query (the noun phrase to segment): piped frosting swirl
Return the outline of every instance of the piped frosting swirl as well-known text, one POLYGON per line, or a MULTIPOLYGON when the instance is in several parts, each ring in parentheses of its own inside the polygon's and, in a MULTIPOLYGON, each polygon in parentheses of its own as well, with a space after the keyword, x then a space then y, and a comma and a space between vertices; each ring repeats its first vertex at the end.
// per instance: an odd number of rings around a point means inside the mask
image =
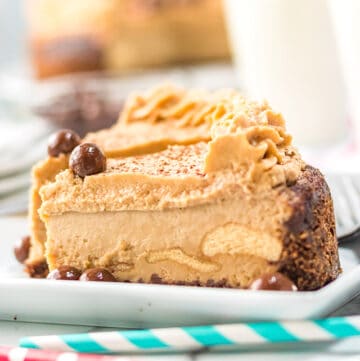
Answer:
POLYGON ((208 153, 205 160, 204 168, 206 172, 218 171, 222 169, 238 169, 242 167, 256 167, 258 173, 260 170, 266 170, 278 164, 284 164, 289 153, 290 148, 292 148, 292 153, 296 153, 295 149, 291 146, 292 138, 286 131, 284 119, 281 114, 272 110, 266 102, 260 103, 249 101, 237 93, 233 92, 219 102, 211 117, 212 123, 210 132, 211 136, 211 140, 208 145, 208 153))
POLYGON ((180 127, 197 126, 207 123, 210 127, 211 121, 211 115, 214 111, 216 107, 216 101, 220 94, 216 93, 210 93, 204 90, 199 89, 187 90, 170 85, 162 85, 142 94, 132 94, 127 101, 123 112, 120 118, 120 124, 128 124, 136 122, 145 122, 154 124, 164 122, 171 122, 174 127, 180 127))

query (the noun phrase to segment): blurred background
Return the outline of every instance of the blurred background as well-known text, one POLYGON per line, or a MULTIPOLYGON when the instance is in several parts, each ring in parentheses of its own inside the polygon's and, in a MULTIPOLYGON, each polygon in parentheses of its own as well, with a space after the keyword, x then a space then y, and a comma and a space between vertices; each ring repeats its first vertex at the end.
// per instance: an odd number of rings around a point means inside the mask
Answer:
POLYGON ((47 137, 55 128, 72 128, 81 134, 110 126, 115 122, 128 94, 134 90, 145 89, 164 81, 174 82, 182 86, 215 89, 222 87, 235 87, 254 99, 268 99, 274 108, 283 112, 295 144, 300 147, 306 160, 325 170, 341 172, 360 172, 360 0, 87 0, 0 0, 0 214, 26 207, 27 188, 29 184, 29 169, 33 163, 45 156, 47 137))
POLYGON ((7 65, 12 62, 20 62, 20 59, 25 59, 26 53, 26 44, 25 21, 24 14, 22 10, 22 1, 0 0, 0 7, 1 20, 0 29, 0 43, 2 47, 0 54, 0 65, 7 65))

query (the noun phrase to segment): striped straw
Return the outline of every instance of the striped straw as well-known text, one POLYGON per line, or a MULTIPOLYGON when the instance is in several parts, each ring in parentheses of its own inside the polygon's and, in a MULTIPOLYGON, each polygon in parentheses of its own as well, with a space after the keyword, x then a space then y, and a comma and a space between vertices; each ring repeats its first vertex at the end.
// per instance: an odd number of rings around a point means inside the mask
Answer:
POLYGON ((109 356, 93 354, 83 354, 72 352, 60 352, 44 350, 35 350, 17 347, 0 346, 0 361, 145 361, 150 360, 146 357, 136 357, 136 360, 132 357, 120 356, 109 356))
POLYGON ((249 323, 222 325, 159 329, 138 330, 50 336, 31 337, 20 340, 20 346, 28 348, 43 349, 62 351, 71 351, 97 353, 135 352, 152 350, 159 351, 196 350, 206 347, 229 346, 244 346, 258 344, 292 342, 306 342, 334 340, 354 336, 360 336, 360 316, 353 316, 345 318, 342 317, 311 321, 292 321, 265 323, 249 323))

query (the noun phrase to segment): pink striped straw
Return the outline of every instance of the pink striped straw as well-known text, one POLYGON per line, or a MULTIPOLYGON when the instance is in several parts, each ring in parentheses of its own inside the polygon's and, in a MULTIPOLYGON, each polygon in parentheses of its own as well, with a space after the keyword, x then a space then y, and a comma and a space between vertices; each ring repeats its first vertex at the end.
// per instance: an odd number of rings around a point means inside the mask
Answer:
POLYGON ((94 354, 82 354, 74 352, 61 352, 45 350, 28 349, 24 348, 7 346, 0 346, 0 361, 145 361, 149 359, 145 356, 110 356, 94 354))

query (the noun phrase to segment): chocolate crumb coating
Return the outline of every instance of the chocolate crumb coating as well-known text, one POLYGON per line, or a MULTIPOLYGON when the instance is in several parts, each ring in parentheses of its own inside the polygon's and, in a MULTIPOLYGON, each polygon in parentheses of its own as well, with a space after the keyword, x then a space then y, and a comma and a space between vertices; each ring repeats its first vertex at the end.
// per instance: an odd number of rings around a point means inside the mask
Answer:
POLYGON ((291 217, 285 224, 286 233, 284 239, 284 248, 281 257, 281 264, 278 270, 288 276, 297 286, 299 290, 313 290, 318 289, 337 278, 341 271, 339 260, 335 226, 335 220, 331 195, 327 184, 323 176, 320 171, 308 165, 300 177, 295 184, 289 187, 290 190, 293 194, 289 201, 293 211, 291 217))
MULTIPOLYGON (((153 284, 173 285, 184 286, 208 287, 213 288, 232 288, 228 283, 226 279, 223 279, 219 281, 214 281, 213 279, 209 279, 206 283, 206 285, 203 285, 199 280, 187 281, 181 281, 173 283, 169 283, 169 282, 161 278, 158 274, 154 273, 153 273, 150 278, 150 283, 153 284)), ((139 279, 137 283, 144 283, 143 279, 139 279)))

